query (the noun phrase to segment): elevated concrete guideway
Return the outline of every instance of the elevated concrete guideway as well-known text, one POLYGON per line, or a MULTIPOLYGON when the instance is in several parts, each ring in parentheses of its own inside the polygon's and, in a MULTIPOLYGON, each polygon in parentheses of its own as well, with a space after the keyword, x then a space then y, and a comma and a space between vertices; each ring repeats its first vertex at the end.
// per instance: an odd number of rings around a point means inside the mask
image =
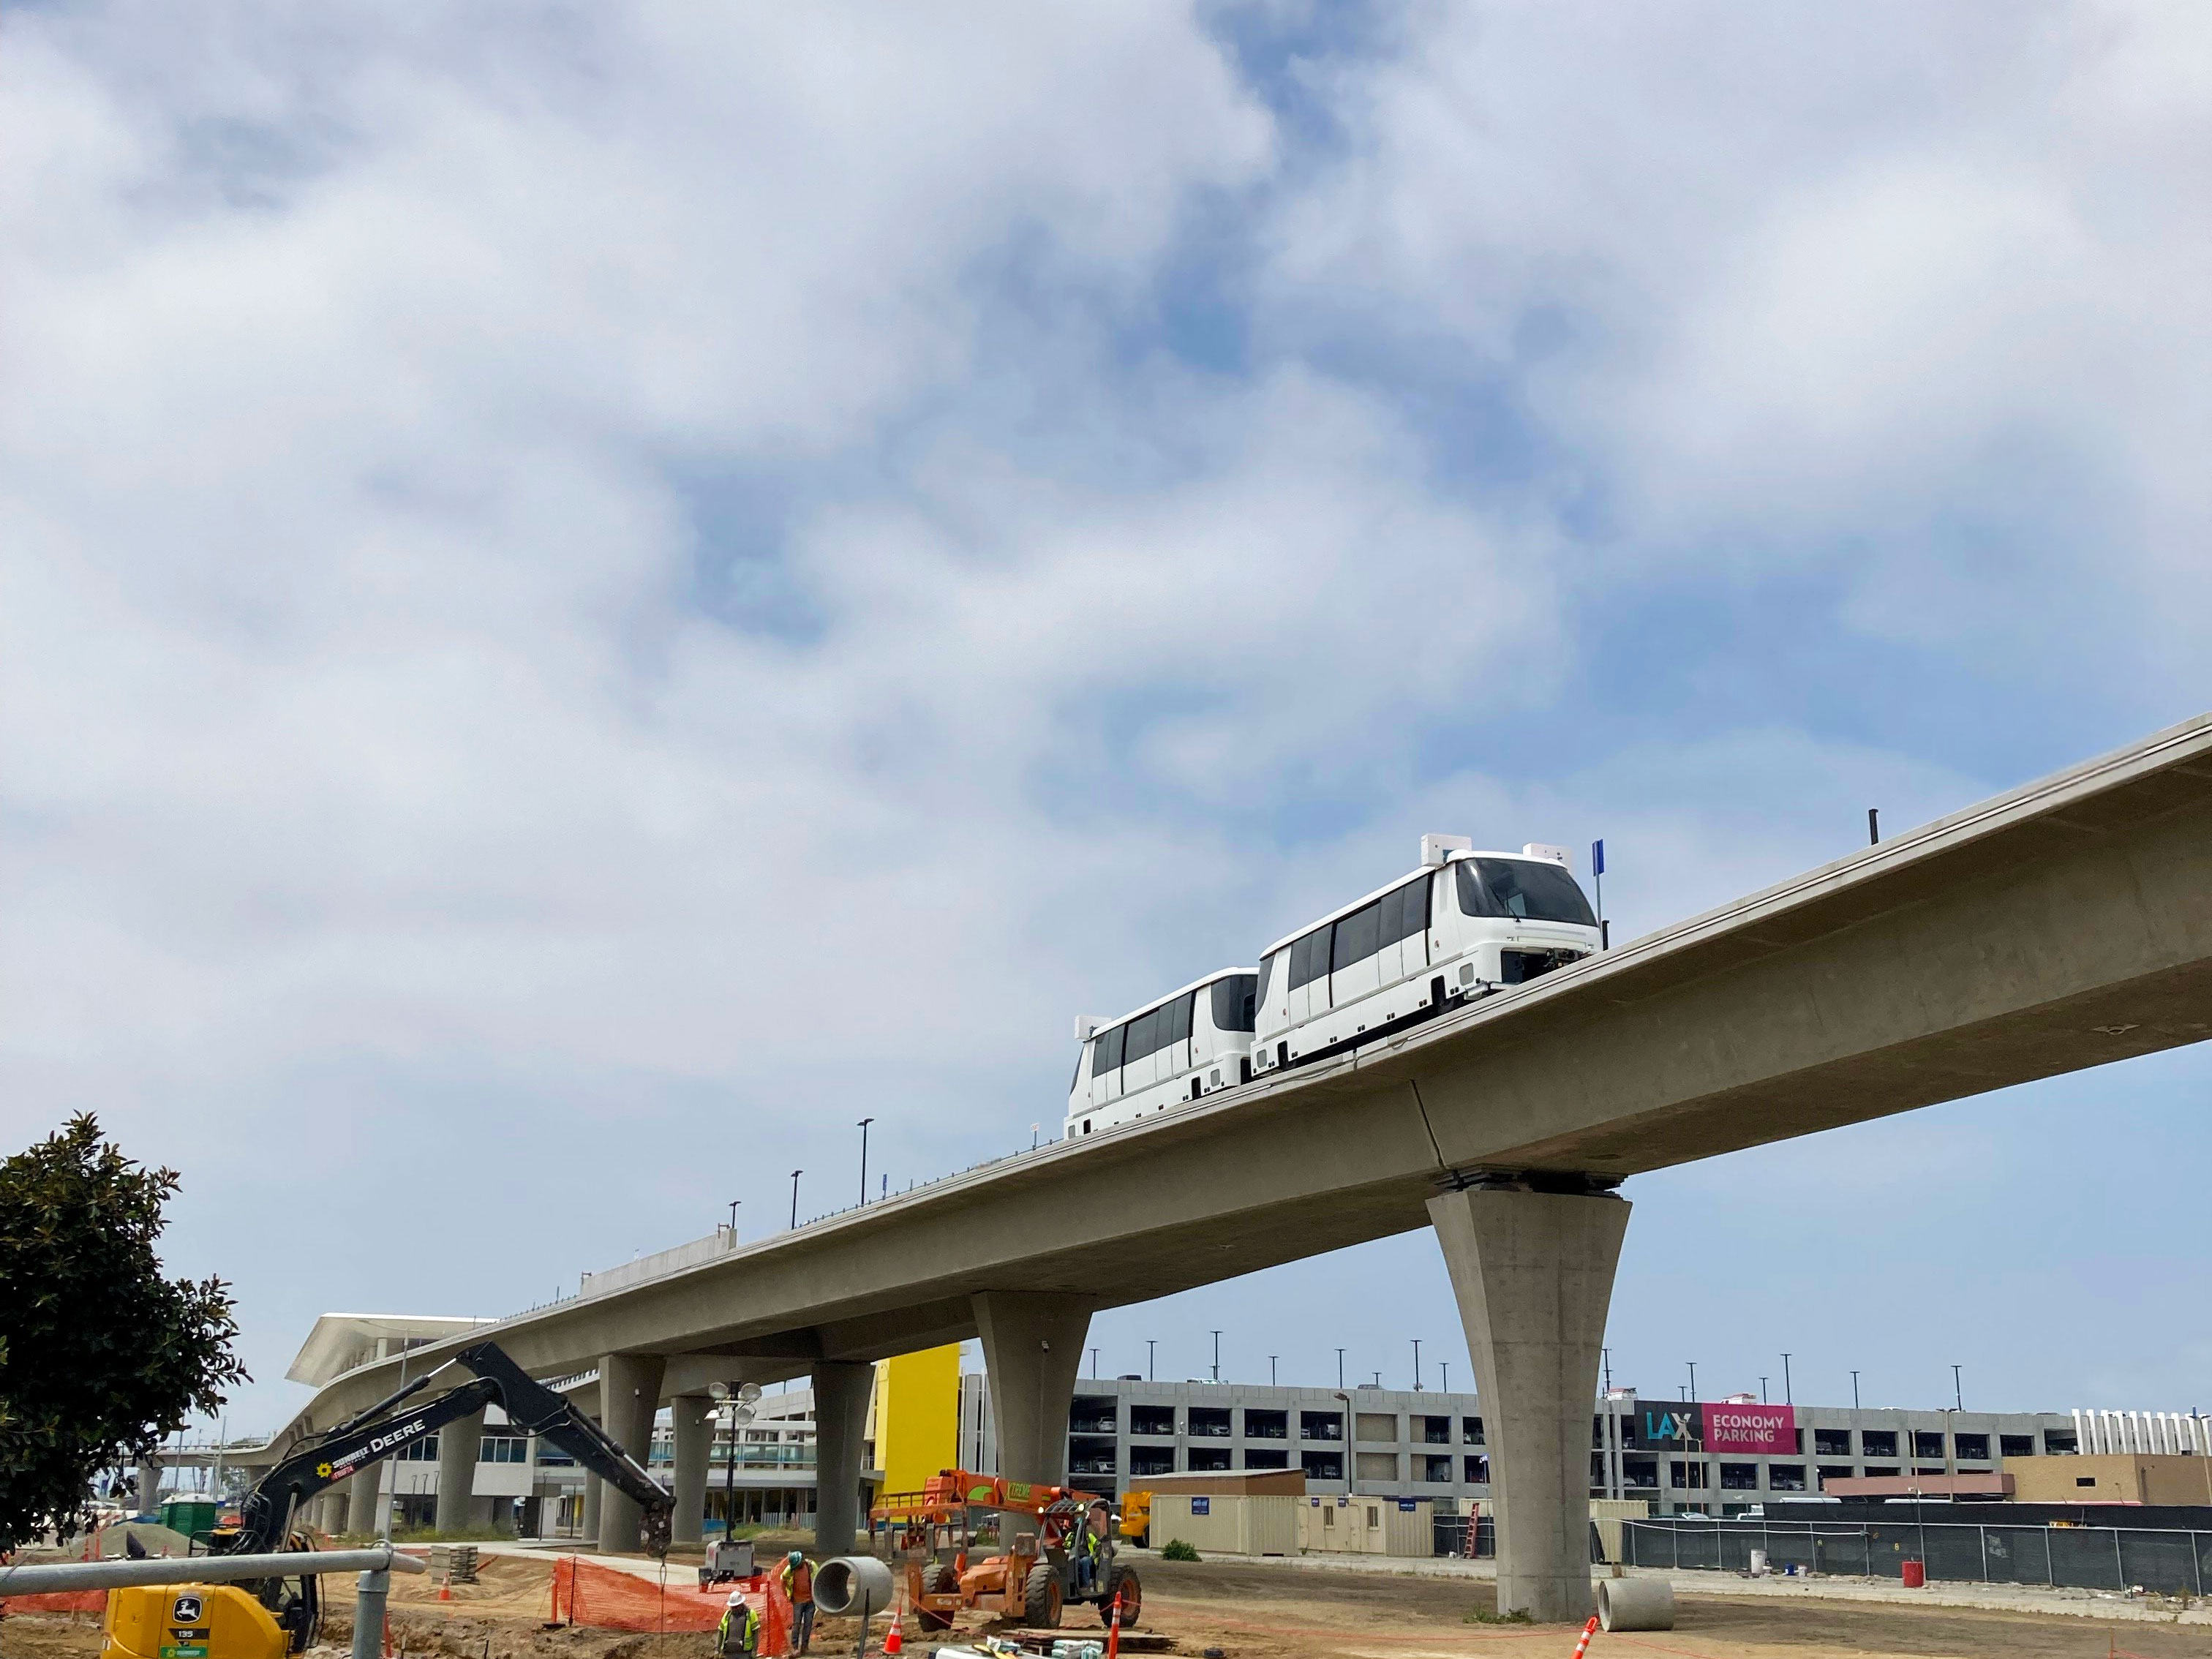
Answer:
MULTIPOLYGON (((700 1266, 478 1328, 538 1374, 571 1372, 616 1354, 659 1358, 663 1399, 696 1389, 707 1375, 776 1378, 980 1334, 994 1383, 1044 1417, 1001 1442, 1049 1462, 1009 1473, 1049 1479, 1064 1453, 1067 1378, 1091 1313, 1434 1224, 1452 1267, 1483 1392, 1524 1388, 1513 1377, 1578 1378, 1588 1335, 1590 1376, 1563 1408, 1570 1419, 1588 1412, 1604 1300, 1628 1206, 1602 1192, 1623 1176, 2205 1039, 2212 1034, 2212 717, 2203 717, 1455 1013, 1364 1052, 970 1173, 720 1255, 700 1266), (1599 1222, 1535 1222, 1572 1212, 1537 1198, 1605 1206, 1599 1222), (1532 1263, 1573 1259, 1577 1285, 1544 1283, 1532 1263), (1534 1329, 1571 1305, 1583 1309, 1535 1354, 1534 1329)), ((396 1361, 349 1372, 319 1393, 308 1414, 326 1424, 393 1386, 396 1361)), ((1578 1538, 1547 1499, 1542 1527, 1513 1527, 1514 1452, 1492 1445, 1504 1531, 1578 1538)), ((1573 1434, 1547 1451, 1544 1487, 1579 1487, 1583 1447, 1573 1434)), ((1574 1599, 1554 1548, 1531 1579, 1540 1613, 1574 1599)), ((455 1344, 410 1355, 410 1373, 455 1344)))

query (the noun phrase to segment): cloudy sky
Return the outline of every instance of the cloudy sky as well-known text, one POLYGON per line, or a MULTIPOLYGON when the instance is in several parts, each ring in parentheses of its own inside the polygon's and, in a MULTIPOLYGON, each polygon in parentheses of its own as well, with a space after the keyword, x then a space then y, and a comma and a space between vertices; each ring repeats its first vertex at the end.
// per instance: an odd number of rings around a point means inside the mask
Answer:
MULTIPOLYGON (((2212 599, 2212 15, 2191 4, 1206 6, 162 5, 14 8, 0 23, 0 812, 5 812, 0 1118, 10 1150, 88 1108, 133 1152, 183 1172, 171 1261, 235 1281, 254 1373, 232 1421, 273 1425, 299 1397, 281 1372, 319 1310, 508 1311, 739 1212, 746 1231, 849 1198, 866 1113, 875 1165, 900 1185, 1009 1148, 1061 1114, 1076 1012, 1112 1012, 1226 962, 1409 866, 1422 830, 1609 847, 1615 936, 1638 933, 1850 849, 1870 804, 1904 828, 2205 708, 2212 599)), ((1961 1364, 1970 1406, 2212 1407, 2199 1221, 2212 1062, 2185 1052, 1643 1179, 1611 1333, 1614 1377, 1656 1394, 1755 1387, 1791 1351, 1797 1399, 1942 1404, 1961 1364)), ((1101 1369, 1203 1375, 1217 1326, 1231 1376, 1410 1380, 1411 1340, 1470 1377, 1434 1244, 1419 1235, 1098 1320, 1101 1369)))

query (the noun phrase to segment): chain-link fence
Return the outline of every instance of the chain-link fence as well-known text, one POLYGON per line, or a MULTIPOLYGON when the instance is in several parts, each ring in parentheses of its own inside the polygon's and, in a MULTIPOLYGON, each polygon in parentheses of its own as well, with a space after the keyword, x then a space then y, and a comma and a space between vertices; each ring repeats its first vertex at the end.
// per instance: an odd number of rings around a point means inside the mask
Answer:
POLYGON ((2212 1576, 2212 1532, 2081 1526, 2014 1526, 1901 1522, 1848 1525, 1794 1522, 1719 1522, 1664 1517, 1623 1522, 1623 1553, 1626 1564, 1680 1570, 1747 1571, 1753 1549, 1763 1552, 1769 1566, 1844 1576, 1902 1577, 1906 1560, 1920 1561, 1929 1580, 2039 1584, 2117 1590, 2137 1587, 2163 1594, 2202 1597, 2212 1576))

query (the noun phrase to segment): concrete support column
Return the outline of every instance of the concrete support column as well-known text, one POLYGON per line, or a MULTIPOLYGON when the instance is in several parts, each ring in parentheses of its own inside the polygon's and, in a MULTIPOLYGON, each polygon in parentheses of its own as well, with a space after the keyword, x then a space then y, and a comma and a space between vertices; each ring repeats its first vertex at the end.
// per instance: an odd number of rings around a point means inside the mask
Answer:
POLYGON ((334 1538, 346 1533, 349 1507, 348 1490, 343 1486, 337 1486, 329 1490, 323 1498, 323 1528, 334 1538))
POLYGON ((439 1531, 458 1531, 468 1528, 473 1521, 473 1485, 481 1445, 485 1413, 482 1410, 446 1424, 439 1431, 438 1480, 434 1524, 439 1531))
POLYGON ((874 1367, 869 1363, 822 1361, 814 1365, 812 1374, 816 1421, 817 1504, 815 1537, 817 1558, 849 1554, 855 1547, 860 1521, 860 1492, 866 1413, 873 1384, 874 1367))
MULTIPOLYGON (((610 1354, 600 1360, 601 1422, 609 1435, 641 1465, 647 1462, 665 1364, 663 1356, 610 1354)), ((635 1553, 641 1548, 640 1505, 620 1490, 607 1486, 600 1494, 598 1539, 602 1553, 635 1553)))
POLYGON ((1524 1607, 1538 1623, 1578 1623, 1589 1618, 1593 1601, 1588 1540, 1590 1425, 1608 1304, 1631 1205, 1613 1194, 1546 1193, 1502 1185, 1439 1194, 1427 1205, 1459 1304, 1481 1401, 1496 1518, 1498 1607, 1504 1612, 1524 1607))
POLYGON ((984 1353, 1000 1473, 1008 1480, 1053 1485, 1066 1485, 1068 1426, 1073 1392, 1091 1316, 1089 1304, 1066 1296, 1034 1292, 981 1292, 971 1297, 984 1353))
POLYGON ((161 1468, 156 1462, 139 1464, 137 1474, 137 1491, 135 1512, 158 1514, 161 1468))
POLYGON ((678 1396, 672 1402, 674 1469, 672 1540, 676 1544, 696 1544, 702 1541, 705 1498, 712 1445, 708 1415, 710 1402, 704 1395, 678 1396))
POLYGON ((584 1483, 580 1535, 583 1540, 589 1540, 596 1547, 601 1522, 604 1484, 597 1476, 587 1474, 584 1483))
POLYGON ((348 1522, 354 1532, 374 1535, 382 1533, 386 1510, 381 1505, 384 1463, 374 1463, 356 1470, 349 1481, 348 1522))

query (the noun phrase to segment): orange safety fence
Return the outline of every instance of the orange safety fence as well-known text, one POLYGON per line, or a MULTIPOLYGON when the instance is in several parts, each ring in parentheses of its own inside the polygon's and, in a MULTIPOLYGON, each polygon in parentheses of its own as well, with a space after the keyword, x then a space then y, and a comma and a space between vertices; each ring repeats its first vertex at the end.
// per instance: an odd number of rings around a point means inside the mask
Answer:
POLYGON ((39 1612, 104 1612, 106 1605, 106 1590, 94 1589, 9 1595, 0 1599, 0 1609, 14 1613, 39 1612))
MULTIPOLYGON (((699 1588, 694 1577, 670 1577, 666 1583, 571 1556, 554 1562, 551 1616, 555 1622, 635 1632, 708 1632, 718 1628, 732 1589, 699 1588)), ((763 1577, 734 1584, 763 1622, 757 1651, 763 1659, 781 1659, 790 1646, 791 1606, 781 1586, 763 1577)))

